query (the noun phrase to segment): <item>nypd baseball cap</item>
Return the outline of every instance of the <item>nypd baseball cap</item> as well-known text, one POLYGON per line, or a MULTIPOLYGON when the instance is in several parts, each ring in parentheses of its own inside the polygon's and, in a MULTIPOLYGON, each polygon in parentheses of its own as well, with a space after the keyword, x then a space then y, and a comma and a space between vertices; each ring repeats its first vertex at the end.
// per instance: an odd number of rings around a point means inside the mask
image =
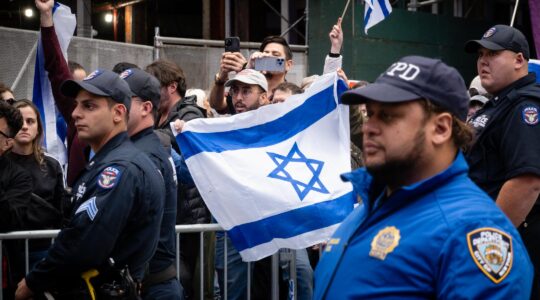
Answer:
POLYGON ((463 79, 456 69, 447 65, 440 60, 417 56, 407 56, 402 58, 397 62, 393 64, 377 78, 375 82, 364 87, 350 90, 342 94, 341 99, 342 103, 347 104, 359 104, 371 101, 390 103, 397 103, 420 99, 426 99, 448 111, 460 119, 465 121, 468 110, 469 99, 466 86, 463 79))
POLYGON ((510 26, 504 25, 495 25, 485 32, 480 40, 469 40, 465 45, 465 52, 474 53, 481 47, 491 50, 509 50, 518 53, 522 53, 525 59, 529 60, 530 56, 529 45, 527 40, 521 31, 510 26))
POLYGON ((81 81, 69 80, 63 82, 61 86, 61 91, 65 96, 75 98, 80 91, 84 90, 90 93, 100 96, 109 97, 114 101, 121 104, 124 104, 129 111, 130 107, 132 94, 128 84, 115 73, 111 71, 97 69, 99 70, 94 71, 81 81))
POLYGON ((241 82, 250 85, 259 85, 266 93, 268 90, 268 84, 266 79, 264 75, 258 71, 251 69, 245 69, 240 72, 232 79, 228 80, 225 84, 225 87, 229 87, 236 82, 241 82))
POLYGON ((157 78, 146 72, 142 70, 136 68, 132 68, 124 71, 119 74, 120 78, 124 79, 128 84, 130 89, 134 95, 140 98, 144 101, 150 101, 154 107, 158 108, 160 101, 160 83, 157 78))

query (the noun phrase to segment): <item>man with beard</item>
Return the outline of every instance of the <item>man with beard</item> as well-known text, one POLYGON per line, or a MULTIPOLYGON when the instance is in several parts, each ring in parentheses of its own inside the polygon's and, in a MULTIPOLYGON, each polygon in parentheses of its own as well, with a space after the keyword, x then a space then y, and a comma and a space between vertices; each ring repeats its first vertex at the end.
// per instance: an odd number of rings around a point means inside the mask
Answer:
POLYGON ((210 106, 220 113, 228 113, 233 114, 237 113, 231 99, 227 100, 224 96, 224 84, 228 81, 229 72, 234 72, 238 73, 247 67, 253 70, 255 59, 266 56, 271 56, 285 59, 285 70, 282 72, 272 72, 264 71, 262 72, 266 78, 268 88, 267 97, 271 97, 272 91, 280 84, 286 81, 285 77, 288 71, 292 68, 293 62, 293 54, 287 42, 284 38, 277 36, 268 36, 263 41, 258 51, 252 54, 249 63, 240 52, 227 52, 223 53, 220 63, 220 68, 218 72, 215 76, 215 81, 209 96, 210 106))
POLYGON ((514 227, 488 196, 467 177, 468 166, 460 149, 472 140, 472 132, 464 123, 468 108, 468 97, 464 82, 456 70, 437 60, 416 56, 408 56, 396 62, 371 85, 344 93, 341 99, 344 104, 367 104, 368 120, 363 124, 364 160, 366 167, 343 175, 343 180, 351 182, 362 203, 348 216, 329 241, 315 274, 315 299, 527 299, 530 293, 533 273, 532 266, 522 241, 514 227))

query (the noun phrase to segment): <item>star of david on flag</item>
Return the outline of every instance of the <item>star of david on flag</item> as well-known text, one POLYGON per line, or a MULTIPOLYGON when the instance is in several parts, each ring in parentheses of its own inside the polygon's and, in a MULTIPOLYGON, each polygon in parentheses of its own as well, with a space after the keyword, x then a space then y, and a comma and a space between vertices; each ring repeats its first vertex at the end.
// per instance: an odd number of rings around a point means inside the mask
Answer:
POLYGON ((320 180, 319 176, 321 172, 324 162, 313 159, 308 159, 299 149, 297 144, 295 143, 293 147, 286 157, 276 153, 268 153, 268 154, 276 164, 277 168, 271 172, 268 176, 274 178, 290 182, 301 200, 311 191, 313 191, 327 194, 329 193, 320 180), (311 178, 305 183, 296 179, 287 171, 286 167, 294 163, 300 163, 306 166, 312 174, 311 178))
POLYGON ((352 211, 355 200, 350 183, 341 181, 340 174, 350 172, 350 139, 348 106, 339 104, 339 96, 348 88, 335 72, 321 76, 305 93, 289 97, 284 103, 268 105, 255 110, 224 118, 208 119, 198 119, 187 122, 176 138, 194 181, 206 204, 218 222, 225 230, 244 261, 258 260, 274 253, 281 248, 301 249, 327 240, 342 221, 352 211))

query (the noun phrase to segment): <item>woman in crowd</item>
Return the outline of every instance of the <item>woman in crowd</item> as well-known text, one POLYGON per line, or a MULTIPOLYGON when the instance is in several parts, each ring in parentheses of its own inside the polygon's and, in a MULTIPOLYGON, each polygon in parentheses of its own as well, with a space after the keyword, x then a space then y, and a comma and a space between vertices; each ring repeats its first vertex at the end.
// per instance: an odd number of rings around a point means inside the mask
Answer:
MULTIPOLYGON (((18 100, 12 105, 21 112, 23 119, 23 126, 16 136, 13 148, 8 157, 25 169, 32 177, 33 190, 30 205, 27 210, 26 225, 24 229, 28 230, 51 229, 60 228, 62 220, 62 202, 64 195, 64 181, 62 169, 58 161, 45 153, 42 145, 44 132, 39 112, 36 106, 30 100, 18 100)), ((30 264, 32 265, 45 256, 47 250, 50 245, 50 241, 37 240, 30 245, 30 264)))

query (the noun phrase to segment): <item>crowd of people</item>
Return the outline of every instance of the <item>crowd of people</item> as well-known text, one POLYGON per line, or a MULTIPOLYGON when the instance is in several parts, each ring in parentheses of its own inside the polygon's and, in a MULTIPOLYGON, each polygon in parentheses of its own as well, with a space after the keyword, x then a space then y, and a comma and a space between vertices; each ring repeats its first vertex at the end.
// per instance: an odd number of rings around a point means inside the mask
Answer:
MULTIPOLYGON (((297 85, 285 79, 295 60, 286 39, 272 35, 263 40, 259 50, 246 57, 237 51, 223 53, 210 92, 187 86, 183 69, 173 61, 158 60, 145 67, 133 62, 119 62, 111 71, 99 69, 89 73, 76 62, 66 62, 61 52, 52 17, 54 0, 36 0, 40 21, 45 64, 57 108, 67 124, 67 166, 63 166, 43 148, 44 125, 38 108, 29 99, 18 99, 8 87, 0 83, 0 232, 61 228, 57 239, 31 241, 29 248, 29 272, 25 274, 24 244, 18 240, 2 243, 2 289, 5 299, 45 299, 45 294, 60 299, 219 299, 227 288, 227 299, 245 299, 249 290, 253 299, 271 299, 271 258, 266 258, 247 265, 225 233, 204 233, 204 264, 200 264, 199 233, 180 234, 180 245, 176 244, 175 224, 207 224, 214 221, 189 172, 172 129, 180 132, 186 121, 201 118, 225 117, 252 111, 266 105, 279 105, 291 96, 305 92, 318 76, 309 76, 297 85), (267 57, 283 59, 283 70, 255 70, 257 60, 267 57), (199 284, 204 285, 204 295, 200 295, 199 284), (202 271, 206 282, 198 282, 202 271), (113 298, 121 290, 124 298, 113 298), (180 259, 177 279, 177 253, 180 259), (253 288, 247 288, 249 276, 253 288)), ((539 123, 540 89, 534 73, 528 73, 529 45, 521 31, 501 24, 488 29, 481 39, 466 42, 465 52, 476 53, 478 74, 468 89, 458 71, 440 60, 417 56, 405 56, 390 66, 372 84, 365 81, 347 82, 351 88, 341 96, 340 102, 349 106, 351 173, 335 175, 351 183, 360 203, 327 243, 306 249, 280 249, 279 298, 286 299, 291 289, 287 267, 294 258, 298 299, 384 298, 447 299, 539 299, 540 295, 540 174, 539 123), (319 262, 319 247, 324 252, 319 262)), ((336 72, 343 81, 348 81, 342 66, 343 35, 340 18, 329 33, 330 50, 325 59, 323 74, 336 72)))

